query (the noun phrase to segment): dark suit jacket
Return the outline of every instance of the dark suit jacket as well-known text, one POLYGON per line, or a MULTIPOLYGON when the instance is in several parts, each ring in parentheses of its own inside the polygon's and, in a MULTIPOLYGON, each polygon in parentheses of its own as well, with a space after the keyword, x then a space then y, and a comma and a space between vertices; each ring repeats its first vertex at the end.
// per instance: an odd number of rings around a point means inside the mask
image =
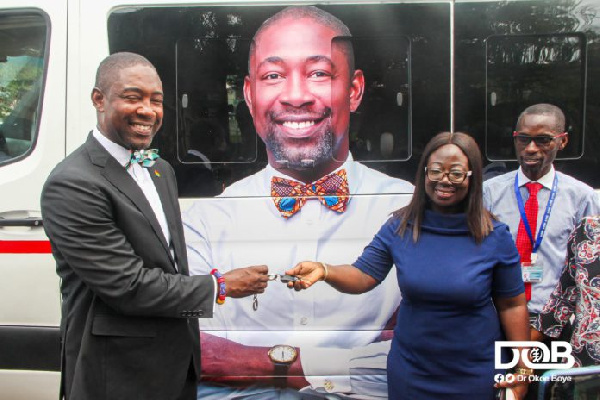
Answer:
POLYGON ((123 167, 90 135, 86 142, 71 154, 53 170, 43 188, 41 206, 45 229, 50 241, 61 281, 62 303, 62 393, 70 400, 175 399, 180 395, 191 362, 199 375, 200 367, 199 335, 196 317, 211 317, 215 298, 213 278, 209 276, 189 276, 183 232, 174 173, 169 164, 161 159, 149 170, 165 211, 176 260, 172 256, 152 208, 139 187, 123 167))

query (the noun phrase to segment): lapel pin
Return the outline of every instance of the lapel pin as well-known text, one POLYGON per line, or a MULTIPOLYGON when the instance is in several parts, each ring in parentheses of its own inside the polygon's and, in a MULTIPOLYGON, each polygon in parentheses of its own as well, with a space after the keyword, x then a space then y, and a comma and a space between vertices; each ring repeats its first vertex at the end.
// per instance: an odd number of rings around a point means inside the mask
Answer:
POLYGON ((155 176, 160 177, 161 177, 161 175, 158 170, 155 169, 154 172, 155 176))

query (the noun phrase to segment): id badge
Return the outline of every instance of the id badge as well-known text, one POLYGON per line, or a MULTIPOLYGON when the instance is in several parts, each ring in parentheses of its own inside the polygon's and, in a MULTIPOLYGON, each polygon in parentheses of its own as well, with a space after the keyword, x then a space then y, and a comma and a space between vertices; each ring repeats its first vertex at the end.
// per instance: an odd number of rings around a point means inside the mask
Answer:
POLYGON ((530 262, 521 262, 522 272, 522 278, 524 282, 534 283, 541 282, 543 278, 543 268, 539 261, 534 263, 530 262))

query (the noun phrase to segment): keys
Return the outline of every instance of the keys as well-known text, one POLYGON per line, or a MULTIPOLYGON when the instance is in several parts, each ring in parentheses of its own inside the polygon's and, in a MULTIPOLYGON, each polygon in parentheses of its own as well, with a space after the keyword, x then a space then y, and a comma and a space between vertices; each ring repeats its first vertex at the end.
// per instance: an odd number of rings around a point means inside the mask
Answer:
MULTIPOLYGON (((283 274, 269 274, 268 277, 269 281, 274 281, 279 279, 282 283, 294 282, 299 280, 301 279, 295 276, 283 274)), ((256 294, 254 294, 253 298, 252 307, 254 311, 257 311, 258 307, 258 298, 256 294)))
POLYGON ((290 275, 273 274, 269 274, 268 276, 270 281, 274 281, 278 279, 283 283, 294 282, 300 280, 298 277, 290 275))

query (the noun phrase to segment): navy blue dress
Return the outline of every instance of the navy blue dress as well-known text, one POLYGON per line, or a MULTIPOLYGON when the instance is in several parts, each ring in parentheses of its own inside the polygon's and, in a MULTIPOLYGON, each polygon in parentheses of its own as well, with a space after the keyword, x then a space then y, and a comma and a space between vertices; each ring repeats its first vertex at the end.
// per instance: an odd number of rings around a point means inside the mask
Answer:
POLYGON ((468 231, 465 214, 442 214, 427 210, 425 214, 419 239, 415 244, 412 239, 412 227, 401 237, 396 233, 400 220, 391 218, 380 230, 354 265, 377 280, 382 281, 395 263, 402 297, 388 361, 388 390, 390 399, 493 399, 494 370, 494 341, 503 339, 498 316, 491 297, 513 297, 525 291, 521 276, 518 254, 507 225, 494 221, 494 230, 478 245, 468 231))

